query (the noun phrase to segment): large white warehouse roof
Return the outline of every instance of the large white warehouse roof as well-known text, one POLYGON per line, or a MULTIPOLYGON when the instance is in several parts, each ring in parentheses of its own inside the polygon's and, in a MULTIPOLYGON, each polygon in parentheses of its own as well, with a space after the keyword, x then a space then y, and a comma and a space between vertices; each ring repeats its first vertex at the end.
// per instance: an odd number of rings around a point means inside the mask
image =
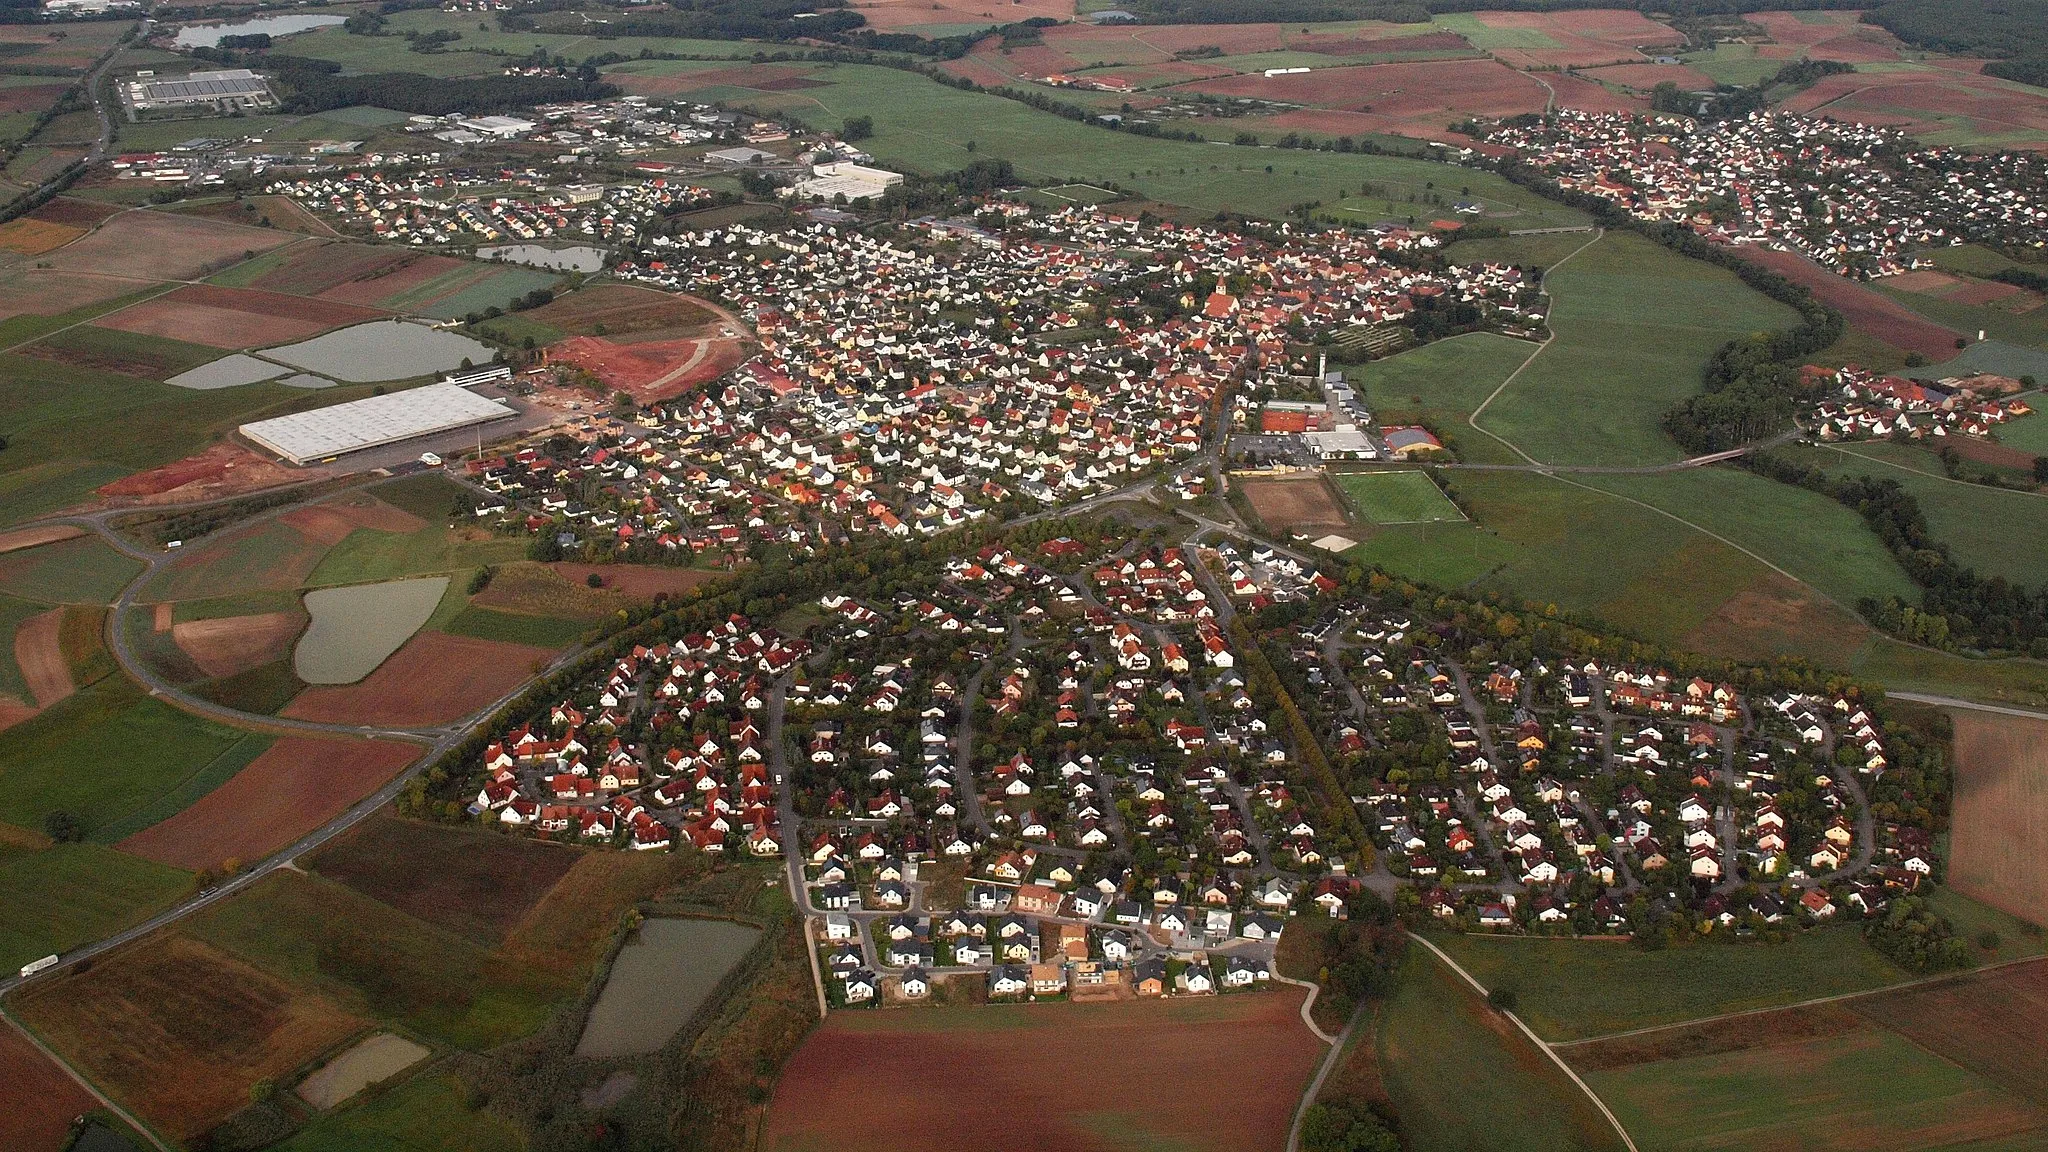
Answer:
POLYGON ((516 415, 511 407, 450 384, 435 384, 242 425, 241 435, 299 465, 326 458, 516 415))

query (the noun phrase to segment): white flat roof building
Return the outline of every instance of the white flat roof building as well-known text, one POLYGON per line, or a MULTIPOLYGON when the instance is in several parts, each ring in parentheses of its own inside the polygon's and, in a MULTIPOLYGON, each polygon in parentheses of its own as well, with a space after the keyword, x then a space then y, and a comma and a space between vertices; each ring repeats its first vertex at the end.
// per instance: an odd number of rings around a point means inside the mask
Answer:
POLYGON ((879 197, 890 187, 902 182, 904 177, 899 173, 848 162, 833 162, 814 165, 812 177, 793 186, 793 194, 799 198, 828 201, 843 194, 849 202, 867 198, 879 197))
POLYGON ((242 425, 239 430, 244 437, 299 466, 339 455, 514 416, 516 411, 503 403, 477 395, 453 384, 435 384, 242 425))
POLYGON ((151 71, 140 72, 122 88, 124 97, 132 109, 141 110, 211 105, 222 111, 237 107, 249 108, 270 106, 276 103, 264 77, 246 68, 189 73, 185 76, 158 77, 151 71))

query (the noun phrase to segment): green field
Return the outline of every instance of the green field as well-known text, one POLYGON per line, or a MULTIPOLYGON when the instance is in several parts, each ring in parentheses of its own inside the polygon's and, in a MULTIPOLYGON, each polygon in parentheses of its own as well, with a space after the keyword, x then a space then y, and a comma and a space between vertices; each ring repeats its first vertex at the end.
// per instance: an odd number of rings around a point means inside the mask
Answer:
POLYGON ((1488 333, 1474 333, 1417 347, 1388 358, 1345 369, 1345 379, 1357 388, 1382 425, 1428 424, 1461 461, 1476 463, 1520 463, 1519 458, 1497 440, 1471 428, 1466 422, 1471 412, 1537 349, 1533 344, 1488 333))
POLYGON ((1999 428, 1997 438, 2001 443, 2037 456, 2048 455, 2048 414, 2038 411, 2031 415, 2014 420, 1999 428))
POLYGON ((486 1111, 470 1109, 459 1081, 449 1073, 425 1072, 392 1089, 319 1118, 277 1148, 277 1152, 524 1152, 526 1141, 513 1124, 486 1111))
POLYGON ((1489 989, 1508 988, 1517 993, 1520 1016, 1547 1041, 1578 1039, 1737 1011, 1787 1004, 1814 997, 1878 988, 1901 982, 1910 976, 1865 945, 1856 927, 1843 925, 1803 932, 1779 944, 1707 941, 1683 948, 1649 951, 1621 942, 1470 935, 1437 935, 1433 940, 1489 989))
POLYGON ((1499 1018, 1457 977, 1418 947, 1412 947, 1399 973, 1397 989, 1380 1011, 1375 1040, 1382 1078, 1400 1123, 1404 1147, 1411 1152, 1573 1152, 1620 1147, 1611 1128, 1579 1090, 1518 1032, 1499 1018))
POLYGON ((97 535, 88 535, 0 555, 0 593, 51 604, 62 603, 108 604, 143 569, 140 563, 113 548, 97 535))
POLYGON ((1761 329, 1790 327, 1798 319, 1790 310, 1747 288, 1729 272, 1678 255, 1632 232, 1611 232, 1550 274, 1552 343, 1479 418, 1480 425, 1544 462, 1628 466, 1656 464, 1680 459, 1682 452, 1660 429, 1661 416, 1673 403, 1700 390, 1700 371, 1708 356, 1727 340, 1761 329))
POLYGON ((41 714, 8 730, 6 742, 0 744, 0 821, 39 830, 46 815, 59 809, 79 818, 88 835, 149 810, 233 750, 246 734, 187 714, 149 696, 125 676, 111 676, 85 688, 41 714))
POLYGON ((175 815, 230 779, 270 747, 274 739, 266 735, 249 732, 153 802, 93 830, 90 838, 93 842, 111 844, 175 815))
POLYGON ((69 843, 36 851, 0 847, 0 970, 11 973, 29 961, 114 934, 163 909, 188 890, 189 878, 185 872, 95 845, 69 843))
POLYGON ((1021 177, 1049 182, 1120 186, 1157 200, 1209 212, 1223 210, 1278 217, 1295 204, 1316 199, 1330 206, 1349 192, 1348 206, 1375 216, 1441 215, 1443 209, 1419 202, 1428 193, 1482 201, 1492 215, 1516 228, 1582 224, 1579 213, 1543 200, 1491 174, 1416 159, 1327 153, 1284 153, 1140 137, 1074 122, 997 96, 962 91, 889 68, 866 65, 818 65, 808 74, 822 85, 797 92, 757 92, 743 88, 683 94, 698 99, 724 98, 761 111, 787 112, 818 128, 837 128, 846 117, 871 116, 876 134, 862 145, 887 165, 925 172, 952 171, 983 158, 1010 159, 1021 177), (1356 194, 1366 180, 1387 188, 1385 197, 1363 198, 1356 194))
POLYGON ((2048 1114, 1983 1078, 1938 1057, 1894 1033, 1870 1024, 1825 1035, 1582 1073, 1644 1149, 1719 1149, 1792 1148, 1845 1152, 1869 1149, 2036 1147, 2048 1114), (1980 1145, 1974 1141, 2022 1135, 2032 1135, 2017 1144, 1980 1145))
MULTIPOLYGON (((1939 474, 1940 462, 1922 450, 1897 445, 1873 443, 1804 450, 1794 455, 1838 475, 1868 475, 1897 482, 1917 500, 1935 537, 1949 546, 1956 560, 1986 576, 1998 576, 2030 586, 2042 582, 2041 556, 2048 555, 2048 496, 1951 480, 1939 474)), ((1968 470, 1981 470, 1981 466, 1965 465, 1968 470)))
POLYGON ((1690 53, 1680 57, 1685 64, 1708 75, 1720 84, 1739 86, 1754 85, 1788 65, 1788 60, 1760 58, 1756 46, 1745 43, 1721 43, 1714 45, 1711 51, 1690 53))
POLYGON ((111 368, 118 363, 122 374, 160 381, 225 356, 223 350, 161 337, 132 333, 115 329, 84 325, 55 333, 31 348, 50 354, 90 358, 111 368))
POLYGON ((2019 314, 2010 313, 1992 305, 1973 305, 1890 287, 1880 279, 1873 287, 1929 319, 1955 330, 1973 334, 1981 329, 1992 339, 2038 349, 2048 349, 2048 309, 2040 308, 2019 314))
POLYGON ((1435 16, 1431 22, 1438 28, 1456 33, 1466 39, 1477 49, 1552 49, 1561 47, 1553 38, 1536 29, 1496 28, 1483 23, 1476 14, 1462 12, 1435 16))
POLYGON ((471 606, 455 614, 441 630, 453 634, 489 640, 554 649, 566 648, 576 643, 592 626, 592 621, 510 612, 471 606))
POLYGON ((398 533, 358 528, 327 552, 310 577, 307 585, 317 587, 383 581, 418 575, 466 572, 485 564, 496 564, 523 558, 527 544, 521 539, 505 537, 466 539, 439 523, 432 523, 417 532, 398 533))
POLYGON ((1464 520, 1463 515, 1426 473, 1416 470, 1329 474, 1355 512, 1377 525, 1395 525, 1464 520))

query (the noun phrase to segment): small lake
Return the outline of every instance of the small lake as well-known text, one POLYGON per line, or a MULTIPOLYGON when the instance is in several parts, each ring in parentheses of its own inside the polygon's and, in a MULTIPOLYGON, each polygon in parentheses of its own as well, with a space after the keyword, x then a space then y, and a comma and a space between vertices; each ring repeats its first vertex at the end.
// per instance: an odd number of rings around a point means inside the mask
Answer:
POLYGON ((346 18, 336 15, 299 14, 264 16, 236 22, 189 25, 181 29, 172 42, 178 47, 217 47, 221 39, 227 36, 266 34, 277 37, 343 24, 346 18))
POLYGON ((604 250, 586 246, 552 248, 531 244, 519 244, 480 248, 475 252, 479 258, 496 260, 552 270, 587 273, 599 272, 604 266, 607 254, 604 250))
POLYGON ((359 383, 395 380, 457 370, 466 358, 475 364, 489 364, 495 352, 491 347, 461 334, 403 321, 391 320, 361 323, 294 344, 261 350, 261 356, 328 379, 359 383))
POLYGON ((430 618, 450 583, 446 576, 314 590, 305 595, 305 604, 312 621, 294 650, 294 669, 299 678, 309 684, 347 684, 362 680, 399 648, 430 618))
POLYGON ((646 1054, 658 1050, 691 1018, 726 974, 743 959, 760 937, 760 929, 728 921, 682 918, 645 920, 634 939, 622 948, 575 1049, 578 1056, 601 1058, 646 1054))

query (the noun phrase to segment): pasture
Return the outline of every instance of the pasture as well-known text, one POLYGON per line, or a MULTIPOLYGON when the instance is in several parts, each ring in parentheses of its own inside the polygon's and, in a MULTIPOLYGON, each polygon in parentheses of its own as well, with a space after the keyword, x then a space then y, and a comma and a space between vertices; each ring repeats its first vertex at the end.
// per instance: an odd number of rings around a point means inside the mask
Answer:
POLYGON ((65 247, 49 260, 58 271, 108 274, 154 280, 191 280, 240 262, 253 253, 266 251, 292 241, 293 237, 287 233, 153 211, 140 210, 121 213, 103 222, 92 234, 65 247))
POLYGON ((1666 463, 1683 455, 1661 430, 1660 417, 1674 402, 1698 391, 1700 368, 1713 350, 1729 339, 1760 329, 1789 327, 1797 320, 1792 311, 1747 288, 1729 272, 1680 256, 1634 233, 1610 232, 1549 273, 1547 284, 1553 301, 1548 322, 1556 338, 1479 417, 1480 424, 1543 462, 1631 466, 1666 463))
MULTIPOLYGON (((1357 388, 1383 425, 1428 424, 1461 461, 1476 463, 1517 463, 1520 459, 1492 437, 1468 427, 1469 414, 1537 349, 1534 344, 1488 333, 1473 333, 1427 344, 1390 357, 1345 369, 1346 380, 1357 388)), ((1553 246, 1530 245, 1474 258, 1511 259, 1518 263, 1544 263, 1553 246)), ((1585 236, 1570 235, 1516 238, 1512 240, 1569 241, 1564 253, 1584 243, 1585 236)), ((1454 254, 1471 242, 1452 246, 1454 254)))
POLYGON ((1950 714, 1954 725, 1955 799, 1948 865, 1951 883, 1960 891, 1994 907, 2040 923, 2048 903, 2048 805, 2048 721, 1955 708, 1950 714))
POLYGON ((1442 964, 1413 947, 1400 970, 1395 991, 1377 1014, 1373 1042, 1384 1089, 1400 1120, 1405 1147, 1418 1152, 1445 1152, 1481 1148, 1515 1152, 1571 1152, 1619 1148, 1619 1142, 1608 1124, 1578 1090, 1541 1053, 1442 964))
POLYGON ((1324 1049, 1297 1016, 1302 994, 1285 988, 1268 993, 1190 1000, 1123 1003, 936 1007, 912 1011, 834 1013, 809 1036, 777 1080, 760 1141, 765 1152, 792 1152, 825 1144, 852 1152, 874 1149, 908 1152, 972 1145, 1078 1149, 1146 1148, 1205 1149, 1275 1148, 1284 1144, 1294 1106, 1324 1049), (1099 1064, 1104 1053, 1118 1054, 1100 1092, 1076 1090, 1072 1070, 1099 1064), (870 1068, 915 1067, 923 1071, 876 1092, 870 1068), (1189 1093, 1187 1085, 1217 1082, 1227 1076, 1231 1090, 1189 1093))
MULTIPOLYGON (((187 873, 93 844, 66 844, 40 848, 0 847, 0 969, 11 972, 30 961, 106 937, 147 919, 190 891, 187 873)), ((12 839, 14 832, 0 827, 12 839)))
POLYGON ((414 1148, 423 1133, 433 1133, 437 1142, 433 1147, 475 1152, 524 1152, 527 1143, 515 1125, 484 1109, 470 1107, 460 1084, 451 1074, 421 1074, 356 1105, 321 1116, 277 1148, 277 1152, 359 1152, 363 1149, 414 1148))
MULTIPOLYGON (((218 350, 176 338, 191 334, 172 327, 153 335, 130 329, 89 325, 65 330, 19 350, 21 354, 96 371, 110 372, 148 380, 162 380, 190 370, 219 357, 218 350)), ((156 306, 155 299, 112 316, 116 320, 156 306)))
POLYGON ((1466 518, 1427 474, 1419 470, 1388 470, 1384 471, 1331 473, 1331 477, 1350 505, 1365 521, 1385 526, 1445 521, 1459 521, 1466 518))
POLYGON ((1897 482, 1917 500, 1935 538, 1948 545, 1955 560, 1985 576, 2002 576, 2011 582, 2032 583, 2038 581, 2039 565, 2031 560, 2048 547, 2048 499, 2036 494, 1954 481, 1940 474, 1940 463, 1924 451, 1883 443, 1858 443, 1797 451, 1795 456, 1837 475, 1866 475, 1897 482))

